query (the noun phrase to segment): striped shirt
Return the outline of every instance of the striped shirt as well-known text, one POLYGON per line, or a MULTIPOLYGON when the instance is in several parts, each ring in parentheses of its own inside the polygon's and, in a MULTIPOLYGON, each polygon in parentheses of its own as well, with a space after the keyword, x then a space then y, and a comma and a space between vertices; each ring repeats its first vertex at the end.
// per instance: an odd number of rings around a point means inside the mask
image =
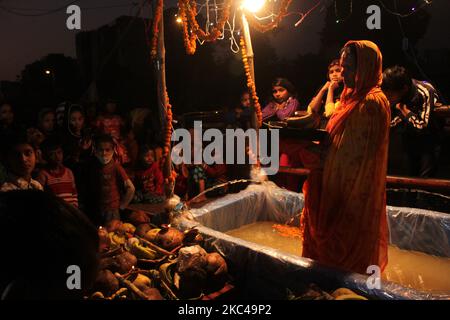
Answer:
POLYGON ((73 206, 78 207, 78 196, 74 177, 72 171, 66 167, 62 167, 62 168, 55 171, 47 169, 42 169, 38 175, 38 179, 46 191, 50 191, 70 204, 75 205, 73 206))
POLYGON ((400 103, 404 103, 410 111, 405 117, 399 112, 391 121, 391 127, 394 127, 403 122, 405 122, 408 127, 418 130, 423 130, 429 126, 430 116, 434 110, 434 106, 438 101, 438 95, 432 85, 424 81, 420 81, 413 79, 411 90, 406 98, 400 103))

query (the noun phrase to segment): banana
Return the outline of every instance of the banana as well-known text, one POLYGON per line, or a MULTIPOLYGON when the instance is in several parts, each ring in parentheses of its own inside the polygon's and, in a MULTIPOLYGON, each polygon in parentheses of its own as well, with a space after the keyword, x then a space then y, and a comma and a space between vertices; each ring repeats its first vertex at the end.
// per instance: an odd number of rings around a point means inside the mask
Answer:
POLYGON ((356 294, 356 293, 349 289, 345 288, 337 288, 331 295, 335 298, 339 297, 337 296, 352 294, 356 294))
POLYGON ((119 246, 125 244, 126 240, 125 237, 119 235, 113 232, 110 232, 109 235, 111 242, 112 246, 119 246))
POLYGON ((133 254, 138 258, 145 259, 153 260, 157 258, 157 252, 149 248, 145 247, 142 246, 137 243, 134 243, 130 251, 133 254))
POLYGON ((368 299, 362 296, 355 294, 343 294, 345 295, 341 295, 335 298, 335 300, 368 300, 368 299))
POLYGON ((155 241, 158 234, 161 230, 160 228, 155 228, 150 230, 145 234, 144 238, 149 241, 153 242, 155 241))

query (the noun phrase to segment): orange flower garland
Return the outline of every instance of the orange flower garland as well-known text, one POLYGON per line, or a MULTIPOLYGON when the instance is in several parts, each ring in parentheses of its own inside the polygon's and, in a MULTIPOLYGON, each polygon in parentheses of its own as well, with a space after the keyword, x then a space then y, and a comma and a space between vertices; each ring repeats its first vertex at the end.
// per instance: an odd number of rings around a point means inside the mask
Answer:
POLYGON ((247 80, 247 86, 250 92, 251 97, 254 105, 257 117, 258 122, 258 126, 261 127, 262 123, 262 117, 261 106, 259 102, 259 99, 256 92, 256 87, 251 75, 250 71, 250 67, 248 63, 247 51, 245 41, 243 37, 241 37, 240 42, 243 63, 247 80))
MULTIPOLYGON (((173 129, 172 126, 172 118, 173 120, 172 108, 171 104, 169 102, 169 98, 167 92, 165 92, 164 103, 165 103, 166 115, 165 141, 163 151, 163 162, 167 161, 167 158, 169 154, 171 145, 171 137, 173 129)), ((166 185, 169 185, 174 183, 176 176, 176 172, 172 169, 169 176, 165 176, 165 180, 164 181, 166 185)), ((166 174, 167 174, 165 170, 162 171, 166 174)))
POLYGON ((187 54, 192 55, 195 53, 196 49, 196 35, 192 32, 190 36, 188 29, 189 25, 187 16, 186 12, 187 10, 185 4, 183 0, 179 0, 179 16, 181 17, 183 26, 183 35, 184 43, 186 50, 187 54))
POLYGON ((194 54, 196 49, 195 42, 197 38, 204 41, 211 42, 215 41, 222 35, 222 31, 230 15, 232 0, 225 0, 222 14, 216 26, 208 32, 204 31, 199 25, 196 19, 197 13, 197 4, 195 0, 178 0, 179 14, 181 16, 183 23, 184 41, 187 53, 190 54, 194 54), (191 28, 191 35, 187 32, 191 28))
POLYGON ((271 30, 277 27, 283 18, 286 16, 288 8, 292 1, 293 0, 282 0, 280 7, 279 12, 277 16, 271 23, 267 24, 263 24, 256 19, 253 14, 246 15, 247 18, 251 26, 257 30, 263 33, 271 30))
POLYGON ((152 59, 155 60, 157 56, 157 52, 159 33, 159 25, 162 17, 163 11, 163 0, 158 0, 157 6, 155 11, 153 23, 152 28, 152 33, 151 50, 150 54, 152 59))

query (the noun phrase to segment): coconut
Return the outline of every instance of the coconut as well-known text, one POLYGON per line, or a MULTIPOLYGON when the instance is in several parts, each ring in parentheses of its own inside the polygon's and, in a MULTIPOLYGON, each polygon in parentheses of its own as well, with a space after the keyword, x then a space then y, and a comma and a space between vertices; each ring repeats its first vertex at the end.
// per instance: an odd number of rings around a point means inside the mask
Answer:
POLYGON ((132 283, 142 291, 144 291, 149 288, 150 288, 152 284, 150 278, 147 277, 147 276, 140 274, 138 274, 136 278, 132 283))
POLYGON ((180 231, 177 229, 170 227, 166 228, 164 228, 159 231, 156 237, 156 243, 166 250, 170 251, 181 245, 183 242, 184 234, 180 231))
POLYGON ((227 267, 226 261, 224 259, 219 253, 215 252, 206 255, 206 262, 207 260, 206 270, 209 274, 218 275, 226 274, 228 272, 227 267))
POLYGON ((129 252, 126 251, 121 254, 115 257, 114 258, 117 263, 117 270, 120 274, 124 274, 131 270, 133 266, 137 265, 137 258, 129 252))
POLYGON ((104 294, 104 295, 109 296, 116 292, 119 288, 119 282, 118 280, 113 274, 110 270, 106 269, 102 270, 100 270, 97 275, 94 285, 95 290, 100 291, 104 294))
POLYGON ((228 271, 227 264, 223 257, 218 253, 214 252, 206 255, 207 266, 206 264, 205 268, 208 274, 208 280, 207 282, 210 289, 214 290, 218 290, 223 287, 228 279, 228 271))
POLYGON ((207 273, 205 269, 207 262, 206 258, 207 254, 205 250, 196 244, 195 246, 185 247, 180 249, 177 264, 177 273, 180 275, 179 286, 180 295, 187 298, 196 297, 200 295, 206 284, 207 277, 207 273))

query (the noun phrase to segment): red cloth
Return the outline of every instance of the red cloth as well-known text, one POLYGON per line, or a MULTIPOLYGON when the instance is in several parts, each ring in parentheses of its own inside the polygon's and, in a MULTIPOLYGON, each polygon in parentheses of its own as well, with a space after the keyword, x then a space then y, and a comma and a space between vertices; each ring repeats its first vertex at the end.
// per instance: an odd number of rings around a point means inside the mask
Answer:
POLYGON ((95 125, 99 130, 102 133, 111 135, 114 139, 120 140, 121 136, 121 129, 124 124, 124 123, 121 117, 117 115, 113 115, 111 116, 99 116, 96 120, 95 125))
POLYGON ((135 173, 135 181, 136 189, 142 191, 143 193, 147 193, 160 196, 163 195, 163 174, 159 166, 159 162, 154 162, 150 167, 144 170, 137 170, 135 173))

